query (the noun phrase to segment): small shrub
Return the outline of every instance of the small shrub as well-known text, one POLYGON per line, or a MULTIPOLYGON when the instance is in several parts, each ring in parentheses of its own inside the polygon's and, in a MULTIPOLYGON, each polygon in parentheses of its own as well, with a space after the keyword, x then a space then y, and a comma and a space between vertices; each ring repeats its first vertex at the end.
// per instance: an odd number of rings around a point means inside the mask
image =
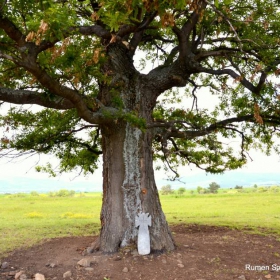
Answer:
POLYGON ((274 193, 278 193, 280 189, 278 186, 271 186, 269 189, 269 191, 274 193))
POLYGON ((204 189, 200 186, 198 186, 197 189, 197 193, 201 194, 200 193, 202 192, 200 191, 204 189))
POLYGON ((164 195, 173 194, 174 193, 174 189, 173 191, 171 185, 165 185, 167 186, 163 186, 161 189, 161 194, 164 195))
POLYGON ((219 188, 220 188, 220 184, 219 186, 216 182, 213 182, 209 184, 209 188, 208 189, 210 193, 217 193, 219 188))
POLYGON ((268 190, 268 188, 262 187, 258 187, 257 190, 257 192, 261 193, 269 191, 268 190))
POLYGON ((55 197, 55 193, 53 192, 49 192, 48 195, 50 197, 55 197))
POLYGON ((16 193, 14 194, 13 194, 9 197, 17 197, 22 198, 20 197, 25 197, 28 195, 25 193, 16 193))
POLYGON ((70 190, 72 191, 70 191, 66 189, 63 189, 59 190, 56 194, 56 196, 61 197, 66 197, 73 196, 75 195, 75 191, 70 190))
POLYGON ((187 190, 183 187, 182 187, 180 188, 179 188, 177 192, 178 192, 178 195, 182 196, 186 191, 187 190))
POLYGON ((50 192, 47 194, 51 197, 73 197, 75 195, 75 191, 73 190, 62 189, 57 192, 50 192))
POLYGON ((201 188, 199 192, 201 194, 206 194, 210 192, 209 189, 203 188, 201 188))
POLYGON ((32 196, 39 196, 39 193, 37 191, 33 191, 29 194, 32 196))

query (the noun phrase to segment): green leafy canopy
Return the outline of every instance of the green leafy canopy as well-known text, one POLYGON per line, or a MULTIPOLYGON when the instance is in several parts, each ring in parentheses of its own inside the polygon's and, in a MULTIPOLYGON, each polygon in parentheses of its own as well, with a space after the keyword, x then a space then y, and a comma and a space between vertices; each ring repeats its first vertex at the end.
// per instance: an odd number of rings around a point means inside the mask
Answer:
MULTIPOLYGON (((59 172, 70 171, 77 168, 85 173, 93 172, 97 165, 98 157, 102 153, 100 128, 107 122, 116 123, 124 121, 145 131, 154 128, 153 159, 162 161, 178 176, 175 169, 180 165, 193 164, 210 172, 218 173, 228 169, 240 168, 249 158, 247 152, 252 148, 259 148, 268 154, 274 149, 278 152, 275 140, 279 136, 280 114, 279 82, 280 44, 280 13, 279 0, 262 0, 171 0, 105 0, 101 1, 87 0, 33 0, 27 1, 17 0, 0 2, 0 98, 3 102, 21 104, 36 104, 47 108, 34 112, 28 107, 13 108, 0 118, 3 135, 0 139, 0 148, 3 156, 9 152, 54 154, 60 161, 59 172), (152 118, 144 118, 137 106, 130 108, 125 97, 131 95, 128 84, 138 79, 146 80, 149 89, 153 88, 155 105, 152 111, 152 118), (111 50, 117 45, 124 55, 123 64, 131 70, 130 76, 123 78, 123 73, 111 66, 116 59, 111 50), (237 141, 238 145, 229 145, 237 141)), ((38 167, 38 171, 47 171, 54 175, 52 166, 38 167)))

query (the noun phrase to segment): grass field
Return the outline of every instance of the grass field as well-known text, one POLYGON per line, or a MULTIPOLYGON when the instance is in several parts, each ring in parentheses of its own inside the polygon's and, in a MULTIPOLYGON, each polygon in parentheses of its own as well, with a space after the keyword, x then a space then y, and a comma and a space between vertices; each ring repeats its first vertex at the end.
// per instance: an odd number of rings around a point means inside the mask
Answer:
MULTIPOLYGON (((99 228, 99 220, 102 197, 100 193, 91 193, 83 195, 76 195, 72 197, 51 197, 45 194, 37 196, 27 195, 0 195, 0 256, 16 248, 29 246, 48 238, 63 236, 91 235, 98 232, 99 228)), ((264 234, 275 234, 280 237, 280 193, 266 192, 262 193, 254 192, 206 194, 192 194, 189 192, 181 196, 173 195, 165 195, 161 196, 162 207, 170 224, 187 223, 193 223, 233 227, 234 228, 245 229, 264 234)))

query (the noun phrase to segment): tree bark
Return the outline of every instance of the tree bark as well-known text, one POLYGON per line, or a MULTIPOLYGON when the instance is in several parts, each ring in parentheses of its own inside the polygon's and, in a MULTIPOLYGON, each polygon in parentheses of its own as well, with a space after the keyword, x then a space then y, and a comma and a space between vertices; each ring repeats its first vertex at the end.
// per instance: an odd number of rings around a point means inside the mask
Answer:
POLYGON ((164 215, 162 210, 156 185, 154 178, 152 152, 152 136, 150 131, 144 132, 128 123, 121 123, 121 124, 107 127, 102 129, 103 149, 103 203, 101 215, 100 249, 104 252, 115 252, 121 247, 136 245, 138 231, 135 227, 135 217, 139 212, 150 213, 152 220, 152 225, 150 229, 151 248, 152 252, 155 251, 173 250, 175 247, 173 239, 164 215))

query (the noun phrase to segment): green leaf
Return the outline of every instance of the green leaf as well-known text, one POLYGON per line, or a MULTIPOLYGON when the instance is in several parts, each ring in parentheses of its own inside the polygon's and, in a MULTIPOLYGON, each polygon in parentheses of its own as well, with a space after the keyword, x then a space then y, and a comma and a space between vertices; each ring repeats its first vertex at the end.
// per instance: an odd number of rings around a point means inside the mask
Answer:
POLYGON ((232 0, 224 0, 224 4, 226 5, 230 5, 232 2, 232 0))

